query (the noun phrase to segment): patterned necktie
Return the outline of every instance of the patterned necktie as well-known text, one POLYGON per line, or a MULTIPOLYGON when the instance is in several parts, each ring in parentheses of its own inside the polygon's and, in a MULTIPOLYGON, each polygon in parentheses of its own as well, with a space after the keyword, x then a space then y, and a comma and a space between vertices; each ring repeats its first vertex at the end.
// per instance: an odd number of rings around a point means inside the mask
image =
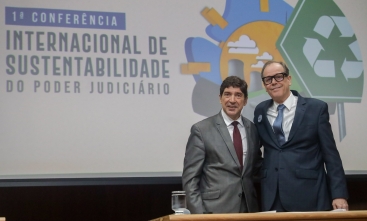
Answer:
POLYGON ((234 126, 233 135, 233 142, 236 152, 237 155, 240 163, 241 169, 242 172, 243 164, 243 151, 242 140, 241 135, 237 126, 240 123, 236 121, 233 121, 232 124, 234 126))
POLYGON ((285 136, 282 128, 283 116, 283 111, 285 107, 284 103, 277 106, 278 114, 278 115, 275 120, 273 125, 273 129, 276 136, 280 145, 282 146, 285 142, 285 136))

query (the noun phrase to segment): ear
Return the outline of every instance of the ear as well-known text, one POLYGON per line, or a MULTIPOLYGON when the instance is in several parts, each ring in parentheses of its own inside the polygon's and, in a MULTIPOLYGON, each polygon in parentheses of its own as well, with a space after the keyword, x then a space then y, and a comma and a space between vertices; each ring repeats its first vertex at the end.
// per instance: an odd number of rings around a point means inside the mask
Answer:
POLYGON ((243 106, 246 106, 248 100, 248 96, 246 99, 245 97, 244 104, 243 106))
POLYGON ((289 86, 291 86, 292 82, 291 80, 292 78, 289 74, 288 78, 289 82, 289 86))

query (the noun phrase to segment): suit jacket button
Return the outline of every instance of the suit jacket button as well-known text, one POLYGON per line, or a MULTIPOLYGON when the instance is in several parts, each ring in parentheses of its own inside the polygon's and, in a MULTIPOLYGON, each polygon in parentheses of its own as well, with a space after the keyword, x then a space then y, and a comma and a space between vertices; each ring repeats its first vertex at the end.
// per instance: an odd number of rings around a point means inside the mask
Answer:
POLYGON ((278 171, 278 168, 275 168, 275 171, 278 171))
POLYGON ((238 196, 241 197, 242 197, 242 193, 239 193, 238 196))

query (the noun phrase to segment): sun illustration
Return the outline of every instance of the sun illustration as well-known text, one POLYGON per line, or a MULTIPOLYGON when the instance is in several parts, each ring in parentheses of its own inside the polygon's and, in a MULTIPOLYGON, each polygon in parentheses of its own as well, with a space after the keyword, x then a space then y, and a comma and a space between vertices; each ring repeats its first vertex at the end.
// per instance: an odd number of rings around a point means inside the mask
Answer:
POLYGON ((224 13, 221 15, 213 8, 205 8, 200 12, 203 16, 210 24, 206 29, 207 35, 218 43, 214 44, 209 40, 199 37, 191 37, 186 40, 185 45, 185 51, 188 63, 181 64, 181 74, 192 75, 196 82, 192 96, 192 104, 194 112, 204 116, 210 116, 217 113, 220 107, 218 99, 219 89, 220 85, 224 78, 235 75, 245 80, 249 86, 249 103, 245 107, 242 114, 249 119, 253 119, 253 111, 255 107, 259 102, 268 98, 268 96, 262 86, 260 74, 261 69, 266 61, 271 60, 275 60, 282 61, 283 59, 276 47, 276 42, 294 8, 282 0, 256 0, 252 1, 232 0, 227 0, 224 13))
MULTIPOLYGON (((237 64, 233 62, 237 62, 239 68, 244 69, 239 77, 244 78, 247 83, 252 86, 251 81, 250 72, 259 72, 264 64, 267 60, 282 60, 282 57, 275 46, 276 41, 284 26, 273 22, 263 21, 256 21, 242 26, 231 35, 223 45, 220 60, 220 72, 222 80, 230 75, 238 74, 237 69, 233 70, 232 66, 237 64), (247 47, 246 43, 250 43, 252 47, 247 47), (243 43, 241 45, 241 39, 243 43)), ((254 91, 254 89, 249 87, 250 91, 254 91)))

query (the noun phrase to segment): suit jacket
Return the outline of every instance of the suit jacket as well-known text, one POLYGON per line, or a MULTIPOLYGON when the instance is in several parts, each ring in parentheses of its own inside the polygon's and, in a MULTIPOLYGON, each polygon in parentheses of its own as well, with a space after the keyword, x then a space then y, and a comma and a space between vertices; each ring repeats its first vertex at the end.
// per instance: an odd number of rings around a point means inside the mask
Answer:
POLYGON ((191 129, 191 133, 187 143, 182 177, 183 187, 186 193, 187 206, 191 213, 202 214, 203 212, 222 213, 236 213, 240 212, 240 206, 243 192, 245 196, 249 212, 254 212, 259 211, 256 191, 253 185, 253 176, 256 171, 258 172, 261 167, 261 152, 257 132, 254 124, 244 117, 242 119, 245 128, 247 140, 247 152, 242 173, 240 170, 240 165, 233 143, 226 125, 220 112, 219 114, 215 115, 193 125, 191 129))
POLYGON ((328 107, 326 103, 317 99, 305 98, 299 95, 297 91, 291 91, 298 99, 294 120, 290 132, 288 140, 286 143, 280 146, 269 122, 267 118, 267 110, 273 104, 273 100, 268 100, 261 103, 255 108, 254 119, 261 141, 264 147, 264 159, 263 163, 261 184, 262 194, 262 210, 266 211, 270 210, 278 190, 281 202, 284 208, 288 211, 315 211, 328 210, 332 209, 332 199, 339 198, 343 198, 347 199, 348 195, 344 172, 340 156, 335 143, 329 119, 328 107))

